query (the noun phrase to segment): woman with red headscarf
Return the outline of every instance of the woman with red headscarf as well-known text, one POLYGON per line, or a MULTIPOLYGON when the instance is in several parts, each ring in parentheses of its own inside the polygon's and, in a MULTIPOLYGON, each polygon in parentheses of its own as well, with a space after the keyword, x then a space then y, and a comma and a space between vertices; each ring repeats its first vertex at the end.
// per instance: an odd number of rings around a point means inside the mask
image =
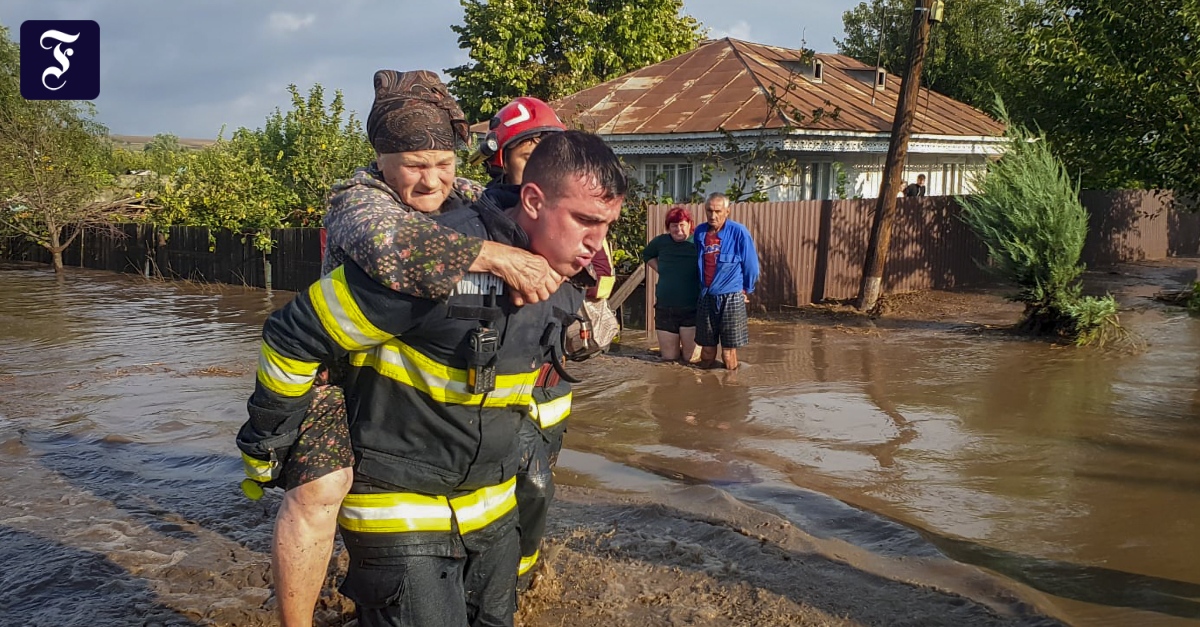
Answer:
POLYGON ((692 236, 694 221, 687 209, 677 206, 668 212, 665 222, 667 232, 656 237, 643 249, 642 256, 647 265, 659 274, 655 295, 656 300, 654 318, 661 359, 666 362, 681 359, 690 364, 695 356, 696 305, 699 294, 698 254, 692 236))

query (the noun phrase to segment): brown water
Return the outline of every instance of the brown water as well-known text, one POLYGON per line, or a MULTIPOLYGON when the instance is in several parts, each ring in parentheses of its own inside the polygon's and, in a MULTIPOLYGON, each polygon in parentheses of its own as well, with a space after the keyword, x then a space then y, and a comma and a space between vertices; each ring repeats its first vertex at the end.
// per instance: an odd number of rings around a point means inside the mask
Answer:
MULTIPOLYGON (((1150 307, 1123 320, 1149 342, 1147 351, 1133 355, 1060 348, 942 325, 861 331, 830 326, 757 324, 738 373, 708 372, 646 362, 637 351, 585 363, 561 470, 576 481, 634 490, 670 483, 715 484, 739 499, 779 513, 816 536, 842 538, 891 558, 943 555, 986 568, 1041 591, 1052 610, 1081 625, 1199 624, 1200 614, 1200 393, 1200 320, 1150 307)), ((240 468, 230 446, 251 387, 261 320, 291 295, 269 299, 258 290, 153 283, 102 273, 72 270, 61 283, 41 267, 0 266, 0 382, 9 392, 0 402, 0 562, 0 625, 128 624, 130 607, 162 624, 192 624, 173 610, 197 590, 161 584, 162 580, 205 580, 218 559, 260 563, 271 525, 265 507, 234 498, 240 468)), ((247 568, 245 582, 225 572, 210 585, 226 603, 226 620, 261 604, 261 572, 247 568)))

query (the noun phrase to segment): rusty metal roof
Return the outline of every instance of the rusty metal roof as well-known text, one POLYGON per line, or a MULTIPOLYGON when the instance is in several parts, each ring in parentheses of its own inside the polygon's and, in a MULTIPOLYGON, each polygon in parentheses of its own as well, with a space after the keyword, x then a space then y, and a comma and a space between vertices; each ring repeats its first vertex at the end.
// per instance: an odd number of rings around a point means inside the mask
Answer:
MULTIPOLYGON (((804 117, 791 123, 793 128, 872 133, 890 133, 899 93, 900 77, 887 75, 885 90, 874 91, 875 68, 843 55, 817 53, 823 64, 823 81, 815 82, 810 79, 812 63, 799 51, 726 38, 707 42, 690 51, 550 103, 566 123, 603 135, 695 133, 781 128, 790 124, 781 112, 801 111, 804 117), (812 111, 824 108, 826 115, 814 118, 812 111), (781 103, 771 107, 771 94, 781 103)), ((920 90, 913 133, 954 136, 995 136, 1003 133, 1003 125, 979 110, 924 88, 920 90)))

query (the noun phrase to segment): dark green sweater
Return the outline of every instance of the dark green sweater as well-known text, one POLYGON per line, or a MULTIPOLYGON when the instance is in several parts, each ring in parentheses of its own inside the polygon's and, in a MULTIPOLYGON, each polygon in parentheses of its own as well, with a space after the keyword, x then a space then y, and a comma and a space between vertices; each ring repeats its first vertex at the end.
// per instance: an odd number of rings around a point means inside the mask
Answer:
POLYGON ((676 307, 694 307, 698 299, 700 286, 696 245, 691 237, 681 242, 675 242, 669 234, 661 234, 649 242, 641 254, 644 261, 658 259, 658 268, 659 278, 656 290, 656 304, 661 306, 676 307))

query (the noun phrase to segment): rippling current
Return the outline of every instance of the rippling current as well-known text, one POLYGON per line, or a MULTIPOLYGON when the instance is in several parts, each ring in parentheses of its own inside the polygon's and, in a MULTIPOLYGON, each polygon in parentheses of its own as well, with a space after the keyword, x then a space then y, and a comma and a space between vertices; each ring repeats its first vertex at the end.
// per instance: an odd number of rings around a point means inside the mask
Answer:
MULTIPOLYGON (((739 373, 707 372, 648 362, 642 350, 630 349, 585 364, 561 466, 566 480, 634 491, 668 483, 708 483, 754 505, 780 513, 813 535, 845 539, 885 556, 944 556, 983 567, 1039 592, 1057 613, 1080 625, 1200 625, 1200 320, 1154 308, 1125 316, 1124 322, 1148 341, 1148 349, 1135 355, 1070 349, 940 325, 861 331, 821 325, 755 324, 739 373)), ((261 508, 224 505, 240 474, 232 443, 251 389, 262 319, 292 296, 223 286, 160 283, 98 272, 72 270, 60 281, 40 266, 0 265, 0 382, 8 392, 0 398, 0 558, 23 567, 0 572, 0 624, 102 624, 134 605, 163 625, 181 620, 163 600, 182 592, 154 588, 138 577, 139 569, 203 579, 205 553, 263 552, 271 521, 261 508), (27 604, 32 592, 64 580, 70 588, 27 604), (204 549, 184 555, 172 548, 182 538, 204 549)), ((226 582, 231 609, 262 603, 235 580, 226 582)))

